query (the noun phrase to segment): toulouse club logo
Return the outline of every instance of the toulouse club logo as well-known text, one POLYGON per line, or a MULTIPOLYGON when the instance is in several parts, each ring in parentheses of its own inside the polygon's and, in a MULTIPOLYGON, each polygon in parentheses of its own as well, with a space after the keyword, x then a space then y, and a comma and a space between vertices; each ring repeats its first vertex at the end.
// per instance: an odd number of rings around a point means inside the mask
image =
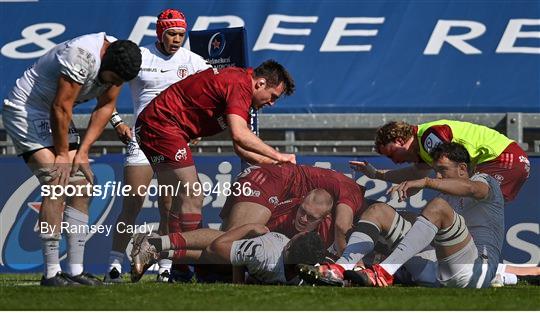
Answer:
MULTIPOLYGON (((18 188, 14 190, 3 206, 0 212, 0 265, 15 271, 26 271, 42 265, 43 261, 39 236, 38 220, 41 204, 40 183, 36 177, 32 176, 24 181, 18 188)), ((89 225, 102 225, 109 213, 114 203, 114 195, 108 195, 104 197, 93 197, 89 209, 89 225)), ((96 182, 114 181, 115 175, 112 167, 105 164, 94 164, 92 168, 95 174, 96 182)), ((60 257, 64 259, 66 251, 66 242, 62 240, 60 246, 60 257)), ((91 238, 94 233, 89 233, 87 239, 91 238)))
POLYGON ((219 32, 211 36, 211 37, 208 43, 208 55, 212 58, 216 58, 220 56, 223 52, 226 45, 226 41, 225 36, 223 33, 219 32))

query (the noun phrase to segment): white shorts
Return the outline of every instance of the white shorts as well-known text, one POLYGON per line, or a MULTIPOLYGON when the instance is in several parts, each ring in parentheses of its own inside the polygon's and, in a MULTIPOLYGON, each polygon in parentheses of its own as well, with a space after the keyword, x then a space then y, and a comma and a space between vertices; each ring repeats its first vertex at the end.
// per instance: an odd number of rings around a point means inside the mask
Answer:
MULTIPOLYGON (((2 116, 3 122, 7 133, 12 139, 18 155, 48 147, 54 147, 54 143, 50 126, 50 113, 36 110, 28 111, 12 106, 8 100, 4 100, 2 116)), ((80 139, 79 135, 72 121, 71 120, 68 130, 68 142, 71 144, 78 144, 80 139)))
POLYGON ((442 286, 448 287, 467 288, 485 288, 490 286, 490 283, 496 274, 498 266, 498 260, 490 260, 485 256, 479 254, 478 249, 475 245, 472 239, 464 248, 450 256, 440 260, 438 266, 438 279, 442 286))
POLYGON ((144 152, 140 149, 139 145, 136 140, 133 128, 132 134, 132 138, 127 146, 127 152, 125 156, 125 161, 124 166, 139 166, 146 165, 151 166, 144 152))

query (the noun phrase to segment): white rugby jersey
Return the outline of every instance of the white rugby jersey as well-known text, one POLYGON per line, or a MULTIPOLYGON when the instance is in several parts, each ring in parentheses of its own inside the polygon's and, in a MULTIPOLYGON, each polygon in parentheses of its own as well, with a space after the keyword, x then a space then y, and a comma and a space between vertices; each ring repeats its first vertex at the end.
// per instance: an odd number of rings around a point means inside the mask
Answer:
POLYGON ((504 238, 504 200, 499 183, 496 179, 485 173, 476 173, 471 178, 472 181, 479 181, 489 186, 489 193, 485 199, 478 200, 468 197, 459 197, 442 194, 440 196, 448 202, 453 207, 456 212, 464 217, 466 225, 477 247, 480 254, 486 254, 490 261, 498 262, 500 257, 504 238))
POLYGON ((101 84, 97 78, 101 62, 100 54, 105 38, 111 43, 117 39, 102 32, 81 36, 59 44, 38 59, 32 67, 26 70, 18 80, 8 96, 5 105, 28 111, 36 110, 45 112, 49 112, 56 95, 58 84, 59 75, 64 74, 83 86, 76 100, 75 104, 84 102, 97 97, 109 88, 112 84, 101 84))
POLYGON ((146 46, 141 47, 142 59, 141 69, 137 77, 129 82, 133 101, 135 118, 145 108, 148 103, 162 91, 174 83, 179 81, 194 73, 208 69, 210 66, 202 57, 184 48, 180 48, 172 55, 166 55, 159 51, 154 43, 146 46))
POLYGON ((244 266, 247 268, 249 275, 258 280, 265 283, 286 283, 287 281, 285 277, 283 256, 282 255, 283 250, 289 241, 289 238, 279 233, 270 232, 265 235, 249 239, 239 240, 233 242, 231 249, 230 256, 231 264, 235 266, 244 266))

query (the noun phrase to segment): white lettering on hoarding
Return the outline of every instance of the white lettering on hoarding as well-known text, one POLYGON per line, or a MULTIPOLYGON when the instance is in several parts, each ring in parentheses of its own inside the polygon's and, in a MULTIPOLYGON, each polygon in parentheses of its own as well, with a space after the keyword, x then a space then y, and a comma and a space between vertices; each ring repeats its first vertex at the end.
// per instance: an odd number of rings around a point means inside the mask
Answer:
POLYGON ((336 17, 333 22, 323 42, 319 51, 324 52, 364 52, 371 51, 372 45, 339 45, 339 42, 342 37, 349 36, 370 37, 374 37, 378 34, 378 30, 374 29, 364 30, 366 29, 347 29, 347 24, 383 24, 385 19, 384 17, 356 17, 350 18, 340 17, 336 17))
POLYGON ((287 51, 304 51, 304 44, 281 44, 272 42, 273 35, 304 36, 309 36, 311 33, 311 29, 307 28, 286 28, 280 27, 280 22, 293 23, 316 23, 318 19, 318 16, 293 16, 273 14, 268 16, 252 51, 268 50, 287 51))
POLYGON ((475 21, 459 20, 439 20, 436 25, 429 40, 424 52, 425 55, 435 55, 439 54, 444 44, 447 43, 465 54, 471 55, 472 54, 481 54, 482 52, 467 42, 467 41, 482 36, 486 30, 486 26, 481 23, 475 21), (469 28, 468 32, 462 34, 452 35, 449 34, 451 29, 456 27, 463 28, 469 28))

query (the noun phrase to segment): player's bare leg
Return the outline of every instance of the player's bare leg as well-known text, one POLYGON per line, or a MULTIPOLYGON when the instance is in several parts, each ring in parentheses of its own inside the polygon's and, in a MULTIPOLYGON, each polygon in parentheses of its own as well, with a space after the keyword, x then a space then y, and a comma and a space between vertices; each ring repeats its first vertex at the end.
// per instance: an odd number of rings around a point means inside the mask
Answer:
MULTIPOLYGON (((168 225, 168 230, 170 233, 187 232, 200 228, 202 219, 201 210, 204 197, 204 191, 199 181, 195 165, 186 167, 173 169, 158 169, 157 175, 160 186, 166 186, 173 191, 171 208, 169 212, 168 225)), ((173 265, 173 279, 181 281, 187 281, 191 279, 192 273, 186 265, 173 265)))
POLYGON ((268 208, 256 203, 250 202, 239 202, 234 205, 231 210, 228 216, 224 219, 223 228, 226 231, 233 229, 246 224, 266 224, 271 215, 271 213, 268 208))
MULTIPOLYGON (((70 198, 66 198, 62 196, 52 199, 52 197, 44 197, 41 208, 39 222, 49 226, 46 231, 40 234, 42 240, 45 266, 45 274, 42 280, 42 285, 66 285, 75 282, 87 285, 98 285, 102 283, 95 277, 83 271, 84 248, 87 234, 79 231, 70 232, 66 234, 68 245, 67 253, 68 265, 67 273, 58 275, 61 270, 59 263, 59 242, 61 238, 60 227, 62 220, 78 230, 78 226, 86 226, 88 222, 88 213, 89 195, 81 188, 82 193, 70 198)), ((42 184, 57 185, 58 181, 46 171, 54 164, 55 156, 52 149, 45 148, 37 151, 30 156, 27 164, 34 173, 39 173, 38 178, 42 184)), ((69 183, 73 185, 86 185, 89 183, 82 177, 72 177, 69 183)), ((69 153, 70 163, 73 159, 76 151, 72 149, 69 153)))

